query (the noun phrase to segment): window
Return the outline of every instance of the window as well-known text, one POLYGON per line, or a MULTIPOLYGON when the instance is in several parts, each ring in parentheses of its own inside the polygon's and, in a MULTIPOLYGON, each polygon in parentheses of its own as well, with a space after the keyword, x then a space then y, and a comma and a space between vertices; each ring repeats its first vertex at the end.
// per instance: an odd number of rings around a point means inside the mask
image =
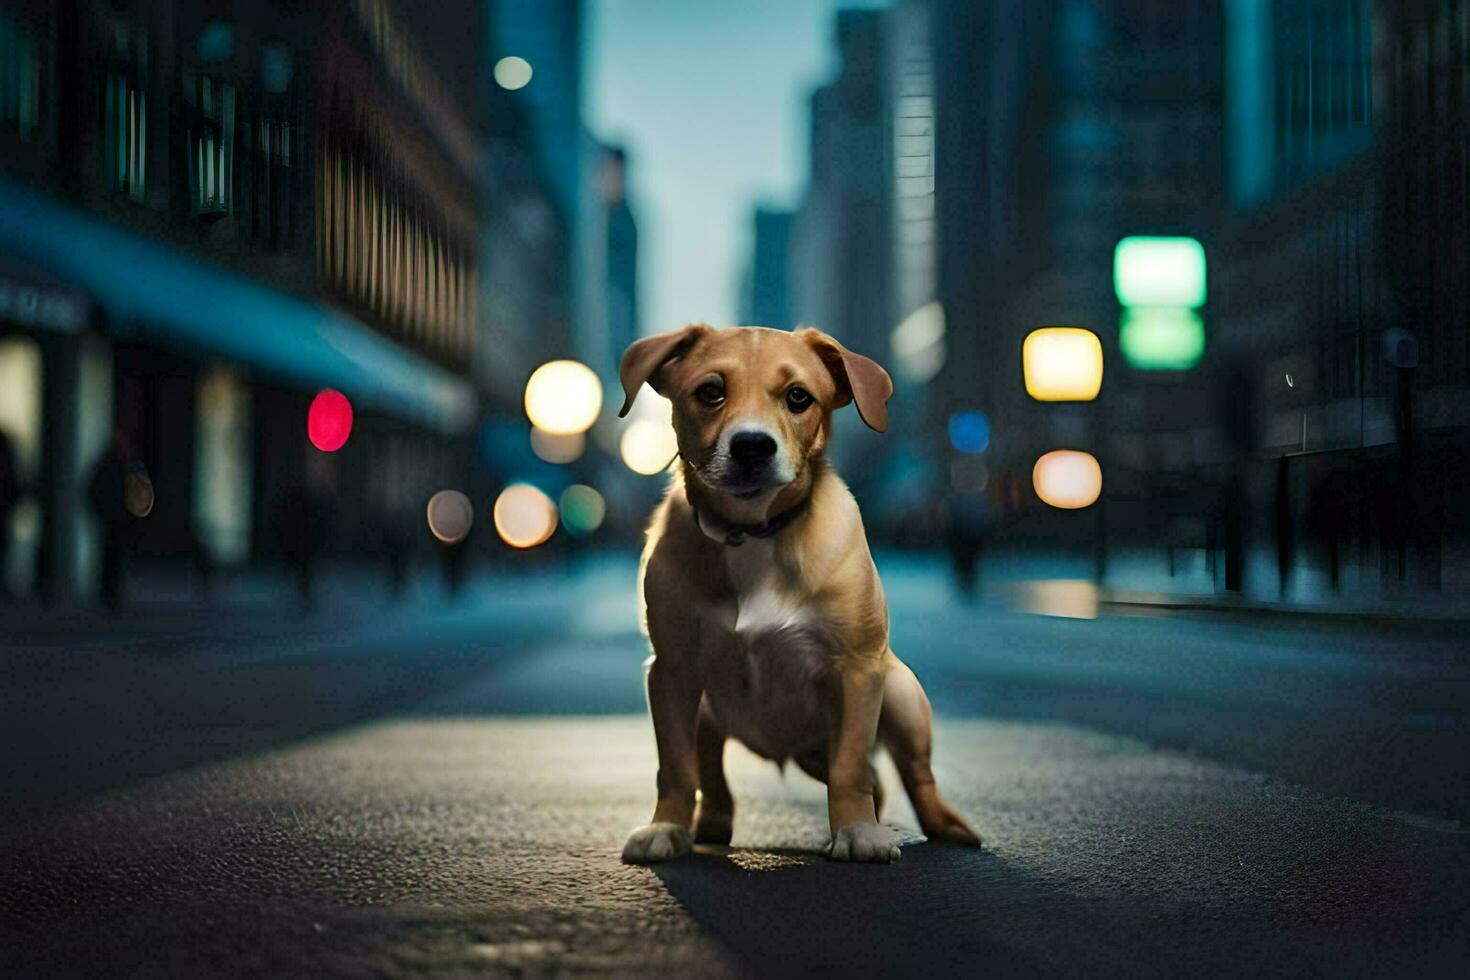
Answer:
POLYGON ((194 212, 199 215, 220 216, 230 213, 235 122, 235 91, 233 87, 207 75, 197 77, 195 124, 190 133, 190 162, 194 212))
POLYGON ((104 105, 107 178, 113 189, 140 203, 144 201, 146 172, 146 98, 134 73, 123 68, 114 68, 107 73, 104 105))
POLYGON ((0 129, 16 132, 23 139, 28 139, 36 129, 39 117, 40 68, 35 40, 29 29, 15 20, 6 11, 0 11, 0 129))
POLYGON ((272 113, 258 118, 252 126, 246 126, 246 153, 250 155, 249 172, 250 232, 253 237, 267 243, 270 248, 277 249, 289 246, 292 235, 291 221, 292 191, 291 173, 293 128, 284 115, 272 113))

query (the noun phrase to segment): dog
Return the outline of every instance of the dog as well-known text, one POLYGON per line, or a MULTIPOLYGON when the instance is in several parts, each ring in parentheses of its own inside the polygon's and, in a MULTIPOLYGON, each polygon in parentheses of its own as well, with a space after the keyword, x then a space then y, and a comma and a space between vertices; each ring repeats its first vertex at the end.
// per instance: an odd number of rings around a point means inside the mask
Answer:
POLYGON ((657 801, 651 822, 630 834, 621 856, 627 863, 650 863, 681 857, 696 843, 726 845, 731 840, 735 807, 723 768, 723 745, 733 737, 767 760, 794 763, 827 786, 831 860, 889 862, 899 859, 898 833, 878 822, 882 793, 869 757, 879 742, 890 752, 926 835, 939 840, 979 846, 977 833, 940 797, 930 765, 932 717, 929 702, 913 672, 890 650, 887 607, 856 500, 824 459, 834 411, 852 402, 869 427, 885 432, 892 381, 882 367, 811 327, 791 332, 761 327, 714 328, 698 324, 632 343, 620 363, 625 417, 644 383, 671 401, 681 464, 652 519, 638 572, 643 624, 654 654, 646 662, 646 688, 658 752, 657 801))

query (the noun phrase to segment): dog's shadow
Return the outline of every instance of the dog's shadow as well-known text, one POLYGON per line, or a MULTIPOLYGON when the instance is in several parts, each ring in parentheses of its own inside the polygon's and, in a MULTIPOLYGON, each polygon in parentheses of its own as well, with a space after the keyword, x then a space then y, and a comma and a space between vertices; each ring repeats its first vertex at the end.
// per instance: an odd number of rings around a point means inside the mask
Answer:
POLYGON ((986 850, 930 843, 904 848, 902 860, 892 865, 855 864, 829 861, 821 851, 789 848, 699 847, 687 858, 654 866, 665 887, 698 924, 728 949, 741 966, 756 976, 829 974, 902 976, 933 971, 946 976, 978 965, 1035 973, 1040 964, 994 938, 1003 931, 984 921, 987 894, 1013 893, 1014 887, 1031 888, 1026 877, 986 850))

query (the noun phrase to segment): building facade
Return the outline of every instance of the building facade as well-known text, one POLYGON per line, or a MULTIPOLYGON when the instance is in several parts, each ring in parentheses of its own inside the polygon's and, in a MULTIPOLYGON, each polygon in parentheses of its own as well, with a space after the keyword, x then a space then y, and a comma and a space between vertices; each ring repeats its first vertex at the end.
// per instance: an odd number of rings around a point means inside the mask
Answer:
POLYGON ((936 104, 937 292, 947 323, 947 355, 932 394, 929 432, 937 454, 946 450, 945 420, 957 410, 981 410, 991 423, 986 460, 999 533, 1040 545, 1088 548, 1104 533, 1157 537, 1176 517, 1204 521, 1218 506, 1220 487, 1214 482, 1229 462, 1215 449, 1211 395, 1192 373, 1134 371, 1120 358, 1117 340, 1120 309, 1113 287, 1113 253, 1118 240, 1131 235, 1186 235, 1212 246, 1221 194, 1221 7, 1215 0, 1168 4, 1090 2, 935 2, 932 23, 936 104), (1040 326, 1084 326, 1100 336, 1107 356, 1103 395, 1089 405, 1043 405, 1028 398, 1019 357, 1024 336, 1040 326), (1084 515, 1044 507, 1031 489, 1031 466, 1041 454, 1060 447, 1089 451, 1105 471, 1103 504, 1084 515), (1107 532, 1095 519, 1107 511, 1107 532))
POLYGON ((463 449, 478 410, 469 372, 476 344, 481 147, 471 114, 477 93, 439 65, 475 63, 482 20, 477 3, 454 3, 458 32, 431 31, 410 6, 379 0, 322 3, 83 3, 19 0, 0 8, 0 33, 17 56, 0 65, 0 252, 10 296, 46 298, 44 317, 0 306, 0 373, 11 379, 0 424, 21 447, 30 504, 13 530, 26 544, 12 556, 11 577, 59 598, 88 588, 95 572, 96 528, 86 484, 110 445, 146 471, 152 494, 133 535, 137 555, 230 565, 277 551, 280 503, 304 486, 330 500, 334 527, 326 546, 362 554, 386 516, 407 521, 432 490, 462 479, 463 449), (353 435, 342 451, 321 454, 306 441, 306 406, 315 392, 328 386, 345 392, 357 412, 353 435))
POLYGON ((1230 212, 1223 228, 1217 339, 1221 352, 1253 367, 1248 386, 1255 426, 1249 497, 1257 545, 1273 550, 1278 563, 1266 573, 1286 594, 1316 582, 1366 592, 1470 586, 1469 518, 1460 491, 1470 459, 1470 285, 1463 262, 1470 239, 1470 205, 1461 179, 1467 160, 1467 54, 1470 50, 1470 4, 1356 0, 1330 8, 1305 2, 1237 2, 1228 5, 1230 212))
MULTIPOLYGON (((882 12, 873 10, 842 10, 835 20, 835 40, 840 62, 837 77, 811 96, 810 182, 792 224, 790 293, 792 319, 827 331, 852 349, 883 359, 888 348, 887 194, 882 50, 882 12)), ((878 437, 844 414, 839 416, 833 448, 840 469, 859 491, 880 476, 884 447, 878 437)))

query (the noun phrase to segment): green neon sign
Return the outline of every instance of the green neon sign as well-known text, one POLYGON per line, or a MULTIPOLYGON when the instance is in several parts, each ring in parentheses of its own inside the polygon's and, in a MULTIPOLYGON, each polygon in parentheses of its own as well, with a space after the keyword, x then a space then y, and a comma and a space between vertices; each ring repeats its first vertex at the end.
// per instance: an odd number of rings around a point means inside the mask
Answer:
POLYGON ((1137 307, 1124 310, 1119 331, 1119 345, 1126 362, 1135 369, 1156 371, 1192 369, 1200 362, 1205 348, 1204 326, 1198 314, 1189 308, 1177 307, 1137 307))
POLYGON ((1206 303, 1206 261, 1203 247, 1195 238, 1186 237, 1130 236, 1118 241, 1114 257, 1114 286, 1119 302, 1124 306, 1178 307, 1198 308, 1206 303))

